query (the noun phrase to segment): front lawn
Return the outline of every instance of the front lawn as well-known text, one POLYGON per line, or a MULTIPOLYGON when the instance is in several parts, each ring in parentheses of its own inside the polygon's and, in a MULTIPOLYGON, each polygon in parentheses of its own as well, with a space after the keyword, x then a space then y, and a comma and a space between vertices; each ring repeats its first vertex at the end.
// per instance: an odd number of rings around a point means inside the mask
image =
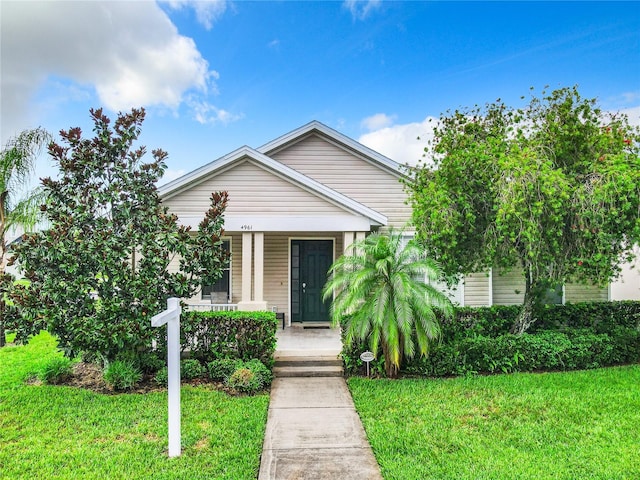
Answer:
POLYGON ((449 379, 406 379, 398 381, 351 378, 349 384, 356 406, 385 479, 492 479, 607 479, 640 479, 640 365, 622 367, 565 373, 519 374, 449 379))
POLYGON ((230 397, 224 393, 201 387, 182 387, 182 457, 167 458, 167 397, 166 392, 138 394, 104 395, 71 387, 26 385, 23 380, 55 354, 55 341, 44 332, 26 346, 11 346, 0 349, 0 479, 29 478, 68 479, 132 479, 139 478, 168 479, 183 478, 248 479, 257 477, 268 407, 268 396, 230 397))

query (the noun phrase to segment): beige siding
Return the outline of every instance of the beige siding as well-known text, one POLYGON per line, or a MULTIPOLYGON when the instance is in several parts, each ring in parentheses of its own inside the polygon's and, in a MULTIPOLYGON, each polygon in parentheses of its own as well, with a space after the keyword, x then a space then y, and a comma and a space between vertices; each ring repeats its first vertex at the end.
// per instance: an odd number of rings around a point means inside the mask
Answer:
POLYGON ((475 273, 465 276, 464 283, 464 306, 486 306, 490 305, 490 279, 488 273, 475 273))
POLYGON ((525 281, 522 269, 514 269, 508 272, 503 272, 496 270, 493 271, 493 276, 492 280, 493 288, 493 305, 518 305, 523 304, 525 288, 525 281))
POLYGON ((289 319, 289 249, 288 234, 265 234, 264 271, 265 280, 264 283, 264 298, 267 303, 269 309, 275 306, 279 312, 284 312, 288 321, 289 319))
POLYGON ((411 217, 411 208, 405 204, 406 195, 398 177, 363 159, 320 136, 313 134, 271 155, 275 159, 304 174, 388 217, 390 226, 404 227, 411 217))
POLYGON ((565 303, 591 302, 594 301, 608 301, 608 288, 590 285, 567 284, 564 291, 565 303))
POLYGON ((210 193, 214 191, 225 190, 229 193, 229 201, 226 214, 230 216, 235 215, 255 215, 284 214, 297 215, 309 214, 324 215, 345 214, 344 210, 295 185, 279 177, 250 161, 245 161, 197 185, 187 189, 163 201, 170 210, 180 216, 204 215, 209 206, 210 193))

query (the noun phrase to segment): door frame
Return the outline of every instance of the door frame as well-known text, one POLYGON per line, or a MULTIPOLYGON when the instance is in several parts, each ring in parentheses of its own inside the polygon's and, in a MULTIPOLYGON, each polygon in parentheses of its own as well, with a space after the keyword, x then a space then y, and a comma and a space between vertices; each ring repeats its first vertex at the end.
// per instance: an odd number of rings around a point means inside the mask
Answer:
POLYGON ((292 315, 291 280, 292 258, 292 241, 296 241, 300 240, 307 241, 332 241, 332 259, 331 263, 335 262, 336 256, 336 237, 322 236, 290 236, 288 239, 288 259, 287 263, 288 267, 287 279, 288 301, 288 310, 289 312, 287 325, 291 327, 292 321, 292 315))

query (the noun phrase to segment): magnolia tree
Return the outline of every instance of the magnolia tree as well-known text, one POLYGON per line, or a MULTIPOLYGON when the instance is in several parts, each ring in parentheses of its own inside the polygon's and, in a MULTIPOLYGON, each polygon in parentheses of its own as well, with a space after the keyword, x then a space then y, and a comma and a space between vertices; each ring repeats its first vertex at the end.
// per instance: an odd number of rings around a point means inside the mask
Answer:
POLYGON ((640 240, 640 138, 638 128, 631 126, 626 116, 602 111, 593 100, 582 98, 575 86, 532 97, 526 108, 513 109, 500 102, 446 114, 440 118, 433 141, 425 150, 431 163, 419 166, 407 188, 419 238, 449 275, 462 275, 495 267, 523 269, 526 287, 523 306, 511 331, 522 334, 535 320, 535 306, 550 288, 571 281, 605 284, 619 273, 621 263, 632 259, 632 246, 640 240))
POLYGON ((79 128, 61 132, 62 142, 50 144, 49 153, 61 168, 58 179, 46 178, 42 182, 48 200, 42 207, 50 226, 47 230, 23 236, 23 240, 15 249, 14 258, 30 283, 29 287, 18 287, 13 296, 21 306, 22 318, 18 332, 23 341, 43 328, 57 336, 60 347, 69 355, 86 352, 107 362, 121 357, 134 359, 151 348, 154 333, 150 324, 151 316, 164 309, 168 296, 189 297, 196 293, 202 283, 212 284, 220 275, 229 260, 221 239, 223 232, 223 215, 227 202, 226 192, 212 194, 211 207, 195 233, 177 224, 177 217, 169 213, 160 201, 155 184, 164 172, 166 153, 160 150, 152 151, 153 161, 144 164, 145 147, 134 148, 145 115, 143 110, 134 109, 128 114, 120 114, 112 126, 101 110, 91 110, 95 138, 83 139, 79 128), (168 266, 174 258, 180 258, 180 268, 169 270, 168 266))

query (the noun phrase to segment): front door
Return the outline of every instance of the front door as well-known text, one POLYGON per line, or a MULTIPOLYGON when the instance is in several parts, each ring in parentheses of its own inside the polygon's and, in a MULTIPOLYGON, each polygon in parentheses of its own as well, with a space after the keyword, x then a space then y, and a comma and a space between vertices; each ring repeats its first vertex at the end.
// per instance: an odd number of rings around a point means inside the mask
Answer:
POLYGON ((322 302, 322 290, 326 282, 328 272, 333 260, 333 240, 292 240, 291 249, 291 279, 292 321, 316 322, 329 320, 328 309, 328 302, 322 302))

